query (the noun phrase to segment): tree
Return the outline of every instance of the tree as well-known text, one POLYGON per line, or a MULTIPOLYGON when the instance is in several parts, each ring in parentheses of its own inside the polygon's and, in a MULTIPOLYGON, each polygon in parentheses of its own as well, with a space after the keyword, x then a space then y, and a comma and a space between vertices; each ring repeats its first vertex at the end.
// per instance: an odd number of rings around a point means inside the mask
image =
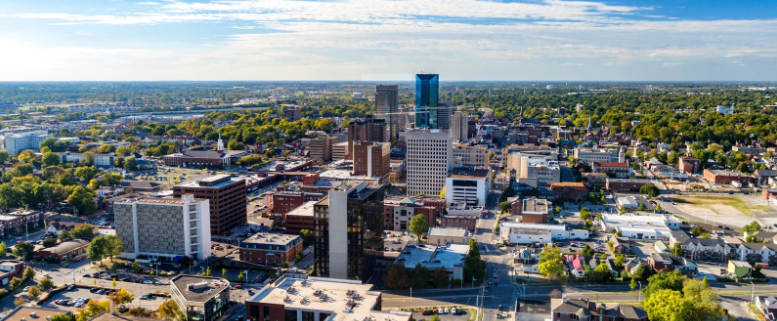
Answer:
POLYGON ((315 237, 313 232, 312 230, 304 229, 300 229, 300 234, 303 240, 303 245, 306 246, 312 245, 315 241, 315 237))
POLYGON ((408 276, 405 267, 401 264, 396 263, 388 265, 386 273, 383 278, 384 282, 389 289, 393 290, 397 290, 406 289, 408 282, 408 276))
POLYGON ((511 211, 511 206, 510 202, 506 201, 502 202, 499 205, 502 214, 503 213, 510 213, 511 211))
POLYGON ((46 291, 54 288, 54 283, 52 279, 47 277, 43 277, 38 283, 38 287, 43 290, 46 291))
POLYGON ((430 319, 430 321, 441 321, 441 320, 438 314, 434 314, 430 319))
POLYGON ((415 267, 411 272, 410 277, 411 287, 418 289, 420 289, 428 287, 430 276, 428 269, 419 263, 415 267))
POLYGON ((586 207, 582 209, 581 208, 580 215, 581 220, 587 220, 591 218, 591 215, 589 209, 586 207))
POLYGON ((100 187, 100 182, 96 179, 92 179, 89 183, 86 188, 92 191, 95 191, 99 189, 100 187))
POLYGON ((124 161, 123 168, 127 171, 133 171, 137 169, 137 162, 135 158, 136 157, 127 157, 124 161))
POLYGON ((30 266, 27 266, 24 271, 23 274, 23 280, 26 281, 31 280, 35 277, 36 273, 34 269, 30 266))
POLYGON ((107 242, 106 243, 105 255, 109 257, 112 260, 114 256, 118 256, 123 250, 123 243, 119 237, 114 234, 106 235, 105 238, 107 242))
POLYGON ((617 230, 615 234, 616 237, 622 237, 622 232, 619 230, 617 230))
POLYGON ((30 286, 27 293, 28 293, 28 296, 34 299, 37 299, 42 293, 40 289, 36 286, 30 286))
POLYGON ((442 268, 437 268, 434 273, 433 282, 435 287, 438 288, 443 288, 448 287, 449 283, 449 280, 447 272, 442 268))
POLYGON ((414 235, 418 237, 416 238, 420 241, 422 235, 426 234, 429 230, 429 226, 428 221, 426 216, 422 214, 418 214, 413 217, 410 222, 410 232, 414 235))
POLYGON ((117 285, 116 279, 114 278, 113 277, 111 284, 113 287, 116 287, 117 285))
POLYGON ((31 259, 34 251, 34 245, 28 242, 23 241, 17 243, 14 247, 13 252, 14 256, 18 259, 24 260, 26 261, 31 259))
POLYGON ((210 267, 208 266, 205 271, 202 275, 203 276, 210 277, 212 273, 210 267))
POLYGON ((0 242, 0 259, 4 258, 7 252, 7 248, 4 242, 0 242))
POLYGON ((646 209, 644 204, 643 203, 639 203, 637 210, 641 211, 645 211, 645 209, 646 209))
POLYGON ((684 250, 681 242, 676 242, 672 248, 672 255, 680 257, 684 256, 684 250))
POLYGON ((222 268, 222 278, 226 279, 226 276, 227 272, 226 268, 222 268))
POLYGON ((132 265, 132 271, 135 273, 140 273, 142 270, 140 265, 136 260, 132 265))
POLYGON ((559 248, 555 247, 544 247, 540 255, 539 263, 538 267, 539 273, 544 276, 551 277, 558 277, 562 275, 564 270, 564 264, 562 261, 561 252, 559 248))
POLYGON ((643 288, 643 294, 647 300, 651 295, 661 290, 666 289, 676 291, 682 290, 684 281, 687 279, 679 270, 674 270, 669 273, 658 273, 648 278, 648 285, 643 288))
POLYGON ((632 278, 638 280, 638 281, 647 280, 650 275, 651 271, 649 267, 645 264, 641 264, 632 274, 632 278))
POLYGON ((94 232, 93 227, 90 225, 86 224, 82 224, 73 228, 69 233, 70 236, 74 238, 89 238, 93 236, 94 232))
POLYGON ((244 282, 244 280, 245 276, 243 275, 242 271, 241 271, 238 276, 238 281, 240 282, 244 282))
POLYGON ((90 320, 96 316, 103 313, 108 312, 110 308, 110 301, 106 300, 96 301, 91 299, 86 305, 81 307, 77 312, 75 316, 77 321, 83 321, 90 320))
POLYGON ((632 277, 630 282, 629 285, 630 289, 633 290, 638 286, 636 279, 632 277))
POLYGON ((621 268, 624 266, 625 260, 625 256, 622 254, 616 254, 614 262, 614 264, 617 268, 621 268))
POLYGON ((745 232, 746 233, 752 234, 756 232, 761 231, 761 227, 759 223, 756 221, 752 221, 752 222, 744 226, 743 227, 741 231, 741 235, 745 236, 745 232))
POLYGON ((486 266, 482 259, 478 256, 467 255, 464 260, 464 279, 467 280, 475 279, 475 284, 478 285, 486 280, 486 266))
POLYGON ((108 242, 104 236, 98 236, 93 239, 88 248, 87 258, 94 262, 100 262, 105 256, 106 251, 108 247, 108 242))
POLYGON ((82 154, 82 156, 79 161, 79 165, 84 166, 93 166, 94 162, 94 156, 92 152, 87 151, 82 154))
POLYGON ((97 209, 97 205, 94 199, 96 195, 88 190, 80 186, 79 186, 74 189, 72 193, 68 198, 68 202, 79 211, 79 214, 88 215, 93 214, 97 209))
POLYGON ((0 164, 4 164, 10 159, 10 155, 8 151, 6 150, 0 150, 0 164))
POLYGON ((686 302, 681 296, 681 292, 665 289, 663 289, 656 292, 654 296, 646 297, 643 306, 649 317, 653 321, 696 320, 688 309, 686 302))
POLYGON ((22 283, 22 281, 21 279, 17 277, 13 277, 9 283, 9 285, 12 291, 19 288, 19 287, 22 283))
POLYGON ((120 183, 124 180, 123 179, 122 175, 117 173, 103 173, 101 179, 101 184, 105 186, 112 186, 120 183))
POLYGON ((57 239, 55 238, 47 238, 42 241, 42 245, 47 248, 50 247, 54 246, 57 242, 57 239))
POLYGON ((120 290, 116 292, 109 295, 109 299, 113 301, 115 305, 116 304, 122 306, 129 304, 134 300, 133 295, 132 293, 128 291, 124 288, 121 288, 120 290))
POLYGON ((594 256, 595 252, 594 251, 590 246, 586 244, 581 252, 583 256, 587 257, 591 257, 594 256))
POLYGON ((18 297, 13 301, 15 306, 22 306, 28 303, 29 302, 22 297, 18 297))
POLYGON ((660 191, 655 185, 651 184, 645 184, 640 188, 639 193, 648 195, 651 197, 655 197, 659 195, 660 195, 660 191))
POLYGON ((655 209, 656 212, 661 212, 662 210, 662 208, 660 204, 656 204, 655 209))
POLYGON ((43 154, 42 159, 42 166, 45 167, 59 165, 60 161, 60 157, 56 154, 53 152, 47 152, 43 154))
POLYGON ((68 313, 69 314, 58 314, 50 317, 49 320, 50 321, 76 321, 72 315, 68 313))

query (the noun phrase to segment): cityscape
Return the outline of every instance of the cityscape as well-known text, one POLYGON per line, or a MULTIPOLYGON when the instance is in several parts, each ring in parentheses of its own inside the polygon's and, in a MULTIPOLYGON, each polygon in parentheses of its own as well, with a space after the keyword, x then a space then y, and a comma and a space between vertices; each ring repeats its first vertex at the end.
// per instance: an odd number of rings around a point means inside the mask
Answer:
POLYGON ((103 1, 7 0, 0 7, 0 111, 0 321, 400 321, 777 321, 777 87, 776 6, 763 0, 734 3, 724 1, 418 0, 119 0, 103 1))

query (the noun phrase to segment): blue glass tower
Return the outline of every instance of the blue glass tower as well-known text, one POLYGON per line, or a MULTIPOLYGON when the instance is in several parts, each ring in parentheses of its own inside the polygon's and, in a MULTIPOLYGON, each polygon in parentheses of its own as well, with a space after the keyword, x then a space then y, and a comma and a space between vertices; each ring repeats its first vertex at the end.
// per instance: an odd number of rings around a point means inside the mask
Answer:
POLYGON ((439 82, 439 74, 416 74, 416 98, 415 102, 416 120, 415 128, 428 128, 435 129, 439 128, 438 125, 437 110, 438 104, 439 82))

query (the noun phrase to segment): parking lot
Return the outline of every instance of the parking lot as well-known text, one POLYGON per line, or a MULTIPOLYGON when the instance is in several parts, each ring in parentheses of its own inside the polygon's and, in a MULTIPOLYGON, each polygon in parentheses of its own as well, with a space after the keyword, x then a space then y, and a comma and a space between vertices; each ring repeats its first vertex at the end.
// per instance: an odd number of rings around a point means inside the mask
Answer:
POLYGON ((384 251, 391 252, 398 252, 402 250, 407 244, 413 244, 417 243, 415 237, 402 232, 396 231, 386 231, 384 241, 384 251))
MULTIPOLYGON (((75 288, 74 290, 61 292, 56 294, 44 303, 42 307, 47 308, 64 310, 69 311, 74 311, 77 309, 75 305, 71 304, 63 304, 62 301, 74 301, 78 298, 85 298, 97 301, 108 299, 108 294, 91 293, 89 288, 75 288), (56 304, 58 300, 60 304, 56 304)), ((127 307, 141 307, 152 310, 156 310, 157 308, 164 300, 163 298, 156 298, 152 297, 147 300, 140 300, 139 298, 144 293, 133 292, 134 301, 127 307)))
MULTIPOLYGON (((437 313, 441 320, 460 321, 465 321, 469 319, 470 315, 468 309, 461 309, 461 313, 453 314, 449 312, 447 313, 437 313)), ((416 320, 428 320, 432 318, 434 314, 429 314, 425 315, 420 312, 413 312, 412 318, 416 320)))

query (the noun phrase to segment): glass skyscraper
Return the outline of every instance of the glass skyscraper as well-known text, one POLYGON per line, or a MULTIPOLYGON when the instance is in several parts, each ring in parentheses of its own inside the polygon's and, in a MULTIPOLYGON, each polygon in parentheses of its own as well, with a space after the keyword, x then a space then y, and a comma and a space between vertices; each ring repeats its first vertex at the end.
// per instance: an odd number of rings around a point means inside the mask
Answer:
POLYGON ((415 128, 425 128, 438 129, 438 124, 437 110, 438 104, 439 82, 439 74, 416 74, 416 98, 415 103, 416 119, 415 128))

